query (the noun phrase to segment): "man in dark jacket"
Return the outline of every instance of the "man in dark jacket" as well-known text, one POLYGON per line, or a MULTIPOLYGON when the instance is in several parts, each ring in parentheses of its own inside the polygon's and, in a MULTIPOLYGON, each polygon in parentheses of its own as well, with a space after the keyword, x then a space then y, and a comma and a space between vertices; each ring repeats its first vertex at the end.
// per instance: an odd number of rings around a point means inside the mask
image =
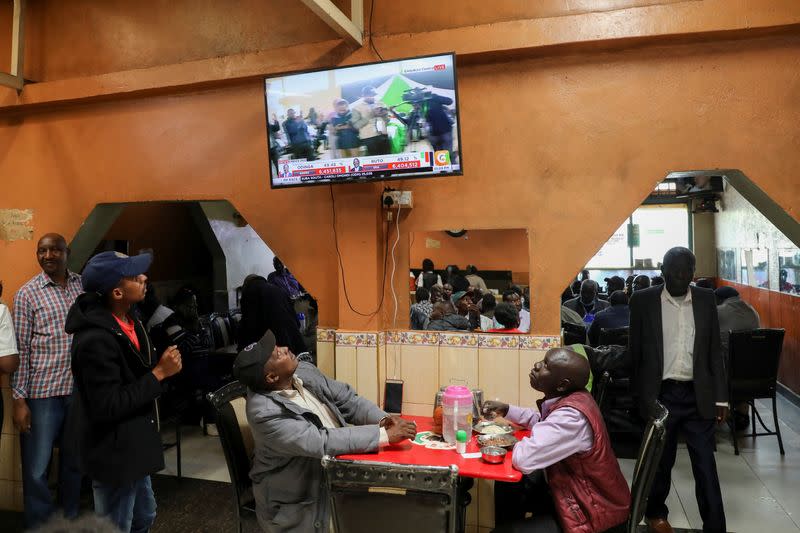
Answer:
POLYGON ((621 290, 617 290, 609 296, 608 303, 612 306, 599 312, 590 326, 588 330, 588 334, 589 344, 594 347, 599 345, 601 332, 605 329, 615 329, 629 326, 630 318, 630 313, 628 303, 628 296, 621 290))
POLYGON ((156 506, 149 475, 164 468, 162 445, 158 430, 156 400, 161 393, 161 381, 181 370, 181 356, 175 346, 170 345, 153 368, 154 350, 141 323, 128 315, 132 305, 145 299, 145 273, 149 267, 152 258, 148 253, 132 257, 116 252, 104 252, 93 257, 86 266, 82 278, 85 293, 79 296, 68 313, 65 330, 74 336, 71 349, 72 369, 75 379, 75 408, 69 422, 70 440, 77 448, 83 470, 93 481, 95 512, 107 517, 124 532, 147 532, 154 521, 156 506))
POLYGON ((646 517, 650 531, 657 533, 671 533, 666 502, 671 484, 671 473, 676 457, 679 431, 684 434, 695 480, 698 505, 703 522, 703 532, 726 532, 723 504, 714 455, 714 423, 725 420, 727 412, 727 381, 720 344, 720 332, 715 297, 711 290, 690 286, 695 270, 695 256, 688 248, 676 247, 666 253, 661 266, 665 284, 634 292, 630 302, 630 332, 629 347, 634 368, 634 386, 638 394, 641 416, 646 418, 654 401, 658 399, 669 411, 666 427, 666 441, 647 504, 646 517))
POLYGON ((312 160, 316 159, 307 125, 301 116, 297 116, 294 110, 290 108, 287 112, 287 120, 283 122, 283 127, 289 142, 290 149, 294 158, 312 160))
POLYGON ((289 347, 294 353, 299 354, 308 351, 300 331, 298 319, 291 302, 285 291, 259 275, 248 275, 242 285, 241 308, 241 320, 238 330, 238 347, 240 351, 245 347, 261 339, 267 330, 271 330, 280 345, 289 347))
POLYGON ((470 331, 470 323, 468 318, 458 315, 451 302, 437 302, 433 307, 426 330, 443 331, 470 331))
POLYGON ((598 286, 596 282, 590 279, 587 279, 581 282, 579 296, 565 302, 564 306, 578 313, 588 325, 592 322, 597 313, 609 307, 609 303, 598 298, 598 286))

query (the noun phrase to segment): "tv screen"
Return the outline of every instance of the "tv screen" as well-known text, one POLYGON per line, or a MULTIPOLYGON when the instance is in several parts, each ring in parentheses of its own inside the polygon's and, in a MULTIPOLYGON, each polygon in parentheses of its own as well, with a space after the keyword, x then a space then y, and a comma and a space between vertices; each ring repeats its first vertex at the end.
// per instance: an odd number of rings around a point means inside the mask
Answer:
POLYGON ((271 182, 273 188, 452 175, 462 174, 458 104, 454 53, 282 75, 264 79, 271 182))
POLYGON ((695 176, 676 179, 676 197, 705 196, 723 192, 723 180, 722 176, 697 175, 695 176))

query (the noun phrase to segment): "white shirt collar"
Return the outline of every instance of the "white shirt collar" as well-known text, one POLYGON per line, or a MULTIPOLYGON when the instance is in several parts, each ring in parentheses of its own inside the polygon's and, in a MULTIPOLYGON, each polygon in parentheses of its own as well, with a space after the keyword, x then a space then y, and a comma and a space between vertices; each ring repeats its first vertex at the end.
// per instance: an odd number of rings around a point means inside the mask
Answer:
POLYGON ((661 293, 661 301, 669 303, 676 307, 683 305, 691 304, 692 300, 692 294, 691 287, 688 288, 684 299, 681 304, 678 303, 665 287, 664 287, 661 293))
POLYGON ((290 399, 295 397, 299 394, 300 396, 304 397, 304 392, 303 383, 302 379, 294 375, 293 378, 293 384, 292 388, 278 391, 277 392, 281 395, 290 399))

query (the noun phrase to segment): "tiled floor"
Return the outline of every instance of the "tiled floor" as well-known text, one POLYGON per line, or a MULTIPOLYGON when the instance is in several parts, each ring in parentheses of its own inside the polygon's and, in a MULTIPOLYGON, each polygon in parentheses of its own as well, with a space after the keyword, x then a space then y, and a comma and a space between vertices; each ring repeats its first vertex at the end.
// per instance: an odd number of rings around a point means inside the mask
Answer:
MULTIPOLYGON (((183 477, 215 481, 230 482, 230 479, 219 437, 213 436, 204 436, 201 426, 182 426, 181 472, 183 477)), ((167 475, 177 475, 177 455, 175 446, 165 451, 165 462, 166 468, 159 473, 167 475)), ((174 431, 169 431, 163 435, 164 442, 174 442, 174 431)))
MULTIPOLYGON (((800 408, 779 397, 778 408, 786 456, 780 456, 776 437, 740 438, 740 456, 734 455, 733 446, 727 426, 720 428, 717 435, 717 462, 722 488, 729 531, 739 533, 779 533, 800 532, 800 433, 800 408)), ((203 436, 201 428, 187 427, 183 430, 182 468, 184 477, 228 482, 229 478, 218 437, 203 436)), ((698 529, 702 527, 694 493, 694 483, 685 446, 681 445, 673 475, 673 487, 667 503, 670 509, 670 522, 676 527, 698 529)), ((175 449, 171 448, 165 454, 167 468, 161 473, 174 475, 176 471, 175 449)), ((619 461, 629 482, 635 461, 624 459, 619 461)), ((759 402, 759 409, 763 417, 771 423, 772 417, 769 403, 759 402)), ((165 439, 173 439, 173 434, 166 434, 165 439)))

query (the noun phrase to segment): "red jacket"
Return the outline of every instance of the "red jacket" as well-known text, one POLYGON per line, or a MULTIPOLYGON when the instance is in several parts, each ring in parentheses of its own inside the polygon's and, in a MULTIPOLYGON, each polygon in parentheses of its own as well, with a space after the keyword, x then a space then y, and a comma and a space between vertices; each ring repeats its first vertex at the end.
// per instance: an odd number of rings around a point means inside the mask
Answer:
POLYGON ((591 395, 585 391, 577 391, 557 401, 550 412, 563 407, 571 407, 582 413, 591 425, 594 437, 592 448, 587 452, 575 454, 546 468, 548 481, 562 528, 567 533, 594 533, 604 531, 626 521, 628 517, 631 497, 628 485, 621 472, 616 458, 612 450, 608 434, 599 409, 591 395))

